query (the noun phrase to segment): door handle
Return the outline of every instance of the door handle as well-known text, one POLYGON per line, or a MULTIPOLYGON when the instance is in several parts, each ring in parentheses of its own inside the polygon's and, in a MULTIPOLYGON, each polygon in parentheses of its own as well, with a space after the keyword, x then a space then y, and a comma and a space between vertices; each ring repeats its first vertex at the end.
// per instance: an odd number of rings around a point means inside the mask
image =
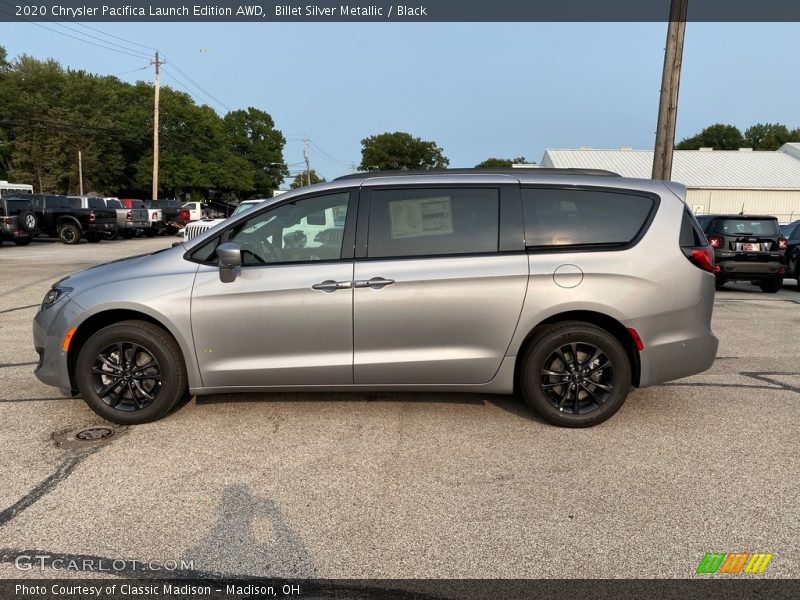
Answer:
POLYGON ((312 285, 312 289, 318 290, 329 293, 341 289, 349 289, 353 286, 351 281, 342 281, 326 280, 322 282, 312 285))
POLYGON ((381 289, 384 287, 395 283, 395 281, 391 279, 387 279, 380 277, 374 277, 368 280, 358 280, 354 282, 354 287, 359 288, 364 288, 368 287, 374 289, 381 289))

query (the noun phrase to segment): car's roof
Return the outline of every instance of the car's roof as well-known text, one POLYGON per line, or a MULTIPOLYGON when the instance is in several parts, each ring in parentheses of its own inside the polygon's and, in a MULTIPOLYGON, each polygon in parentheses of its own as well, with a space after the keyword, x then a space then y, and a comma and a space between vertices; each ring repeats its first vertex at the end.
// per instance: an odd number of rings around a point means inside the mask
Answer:
POLYGON ((777 217, 769 215, 738 214, 711 214, 707 215, 701 215, 697 217, 700 218, 723 219, 740 220, 766 219, 773 220, 777 220, 777 217))

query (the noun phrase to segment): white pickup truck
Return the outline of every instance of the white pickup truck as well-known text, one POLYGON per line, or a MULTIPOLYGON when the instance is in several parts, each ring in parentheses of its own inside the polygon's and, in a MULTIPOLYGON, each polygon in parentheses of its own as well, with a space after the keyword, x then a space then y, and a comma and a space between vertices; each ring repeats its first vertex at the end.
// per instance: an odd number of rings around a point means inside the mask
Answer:
MULTIPOLYGON (((226 219, 221 219, 201 218, 196 221, 192 215, 190 222, 183 228, 183 242, 188 241, 226 219)), ((258 204, 264 201, 264 199, 254 199, 250 200, 242 201, 233 212, 231 216, 239 214, 254 207, 258 204)), ((183 205, 182 209, 187 209, 190 205, 195 204, 199 207, 199 203, 188 203, 183 205)), ((191 210, 189 208, 191 217, 191 210)))

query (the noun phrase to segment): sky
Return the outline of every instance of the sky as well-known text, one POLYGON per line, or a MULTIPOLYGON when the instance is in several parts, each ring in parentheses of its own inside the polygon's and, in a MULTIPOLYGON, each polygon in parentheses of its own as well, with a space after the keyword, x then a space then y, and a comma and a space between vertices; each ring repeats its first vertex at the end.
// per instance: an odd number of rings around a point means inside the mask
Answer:
MULTIPOLYGON (((161 83, 188 92, 220 112, 252 106, 268 111, 286 137, 285 161, 300 169, 304 134, 311 138, 310 165, 329 180, 359 164, 362 138, 387 131, 405 131, 441 146, 452 167, 470 167, 489 157, 523 157, 539 162, 546 148, 653 148, 667 24, 658 23, 92 23, 93 31, 72 23, 66 28, 47 22, 48 29, 29 23, 5 23, 0 41, 12 58, 23 53, 42 59, 55 58, 65 66, 106 75, 115 73, 124 81, 153 80, 153 72, 146 59, 98 47, 68 36, 125 47, 133 54, 152 52, 146 47, 158 48, 167 58, 161 83)), ((800 126, 800 79, 796 75, 800 44, 800 23, 687 23, 676 137, 680 140, 715 122, 731 123, 743 129, 758 122, 782 122, 791 128, 800 126)))

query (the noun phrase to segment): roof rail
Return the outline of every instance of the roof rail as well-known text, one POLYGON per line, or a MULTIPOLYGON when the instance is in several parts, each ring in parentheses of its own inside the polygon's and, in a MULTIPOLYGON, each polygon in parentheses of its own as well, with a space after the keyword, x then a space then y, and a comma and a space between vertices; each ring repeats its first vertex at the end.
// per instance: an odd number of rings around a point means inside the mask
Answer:
POLYGON ((386 170, 362 172, 345 175, 335 178, 333 181, 382 177, 395 177, 427 175, 499 174, 514 175, 526 174, 545 175, 556 175, 560 174, 569 175, 603 176, 620 177, 618 173, 601 169, 561 168, 532 167, 530 168, 469 168, 402 170, 386 170))

